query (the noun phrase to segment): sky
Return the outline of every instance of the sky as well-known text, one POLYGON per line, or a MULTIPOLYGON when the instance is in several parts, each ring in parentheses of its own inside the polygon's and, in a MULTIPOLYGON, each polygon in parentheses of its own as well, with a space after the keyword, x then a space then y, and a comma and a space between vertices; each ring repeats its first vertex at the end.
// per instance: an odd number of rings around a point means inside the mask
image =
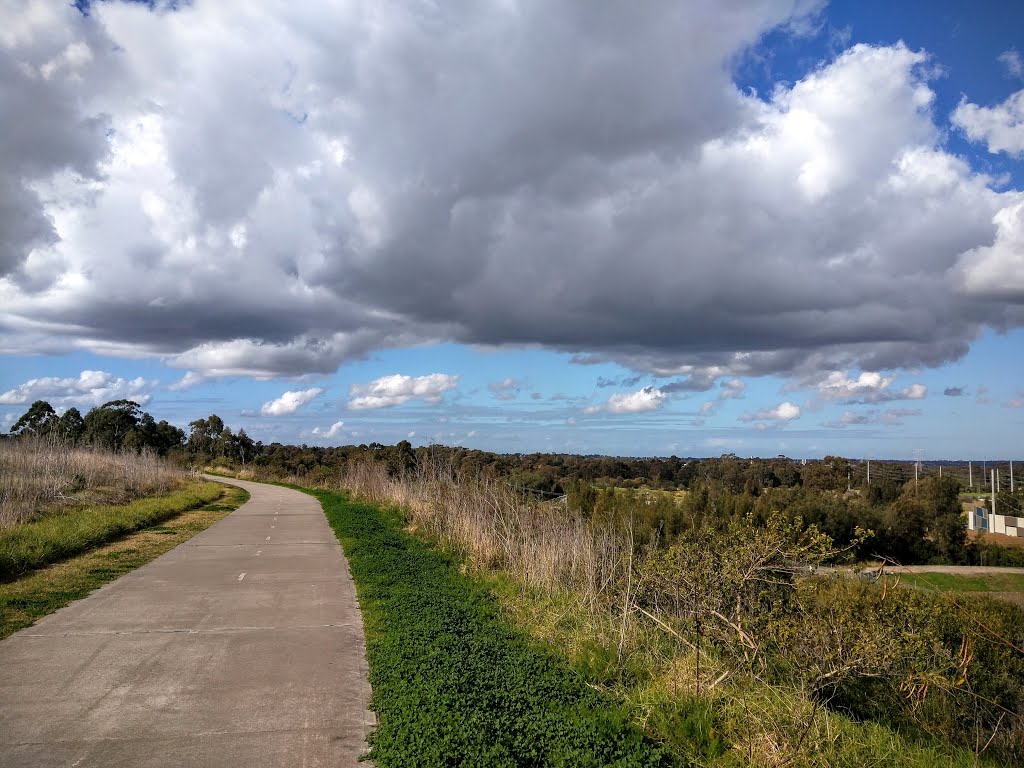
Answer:
POLYGON ((133 2, 0 0, 0 429, 6 430, 38 398, 60 410, 127 398, 180 427, 213 413, 264 442, 334 445, 408 440, 514 453, 542 451, 620 455, 853 457, 951 459, 1024 458, 1024 3, 939 0, 751 0, 597 4, 584 0, 368 0, 133 2))

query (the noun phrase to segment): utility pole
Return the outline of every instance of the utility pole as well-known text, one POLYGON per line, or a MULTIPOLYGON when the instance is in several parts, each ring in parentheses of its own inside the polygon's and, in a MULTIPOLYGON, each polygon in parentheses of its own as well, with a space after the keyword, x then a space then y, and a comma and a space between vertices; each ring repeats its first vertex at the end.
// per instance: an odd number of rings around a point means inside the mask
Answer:
MULTIPOLYGON (((992 517, 994 518, 996 512, 996 492, 994 488, 995 474, 995 470, 992 470, 991 475, 991 495, 992 517)), ((993 519, 988 530, 992 531, 994 527, 994 519, 993 519)))
POLYGON ((973 472, 972 461, 969 461, 969 487, 973 489, 973 472))
POLYGON ((1015 491, 1014 479, 1013 470, 1013 463, 1011 459, 1009 463, 1010 483, 1010 489, 1011 493, 1015 491))
POLYGON ((919 472, 921 465, 921 461, 924 451, 919 448, 914 450, 915 462, 915 494, 916 496, 918 485, 919 472))
POLYGON ((942 467, 940 464, 939 469, 939 476, 941 479, 942 475, 942 467))
POLYGON ((870 485, 870 458, 868 458, 867 461, 867 484, 870 485))
POLYGON ((1001 486, 999 470, 998 467, 995 471, 995 489, 997 492, 1000 490, 1001 486))

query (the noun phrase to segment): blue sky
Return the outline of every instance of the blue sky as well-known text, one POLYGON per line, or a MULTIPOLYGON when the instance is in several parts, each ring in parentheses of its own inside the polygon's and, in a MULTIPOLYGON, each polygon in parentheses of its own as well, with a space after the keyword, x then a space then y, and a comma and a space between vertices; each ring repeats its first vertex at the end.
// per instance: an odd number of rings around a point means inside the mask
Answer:
POLYGON ((6 429, 37 397, 83 410, 109 399, 135 397, 155 416, 181 425, 214 412, 264 442, 456 444, 496 451, 701 456, 721 454, 903 458, 1018 458, 1024 415, 1024 7, 994 2, 753 2, 733 15, 680 3, 624 14, 573 3, 485 2, 460 13, 408 4, 326 3, 229 13, 219 4, 93 3, 89 12, 24 0, 0 44, 6 101, 36 127, 0 139, 0 199, 11 212, 0 229, 0 426, 6 429))

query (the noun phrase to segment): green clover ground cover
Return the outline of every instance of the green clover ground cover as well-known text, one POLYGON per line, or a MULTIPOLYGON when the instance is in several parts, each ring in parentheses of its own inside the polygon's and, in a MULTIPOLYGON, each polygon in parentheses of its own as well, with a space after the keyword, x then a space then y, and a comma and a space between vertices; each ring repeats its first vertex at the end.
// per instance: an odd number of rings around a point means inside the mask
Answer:
POLYGON ((589 687, 566 663, 538 647, 500 618, 497 603, 485 587, 459 572, 458 558, 435 549, 404 532, 399 513, 352 501, 339 493, 304 490, 318 497, 345 552, 357 587, 365 627, 373 706, 378 718, 369 756, 379 768, 434 766, 563 766, 567 768, 665 766, 679 765, 669 752, 629 723, 621 704, 589 687))

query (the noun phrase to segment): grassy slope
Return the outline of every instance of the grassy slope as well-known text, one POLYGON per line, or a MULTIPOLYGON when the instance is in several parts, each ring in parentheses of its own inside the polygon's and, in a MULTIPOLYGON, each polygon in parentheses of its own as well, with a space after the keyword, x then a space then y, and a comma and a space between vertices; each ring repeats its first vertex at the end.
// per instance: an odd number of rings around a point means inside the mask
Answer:
POLYGON ((158 523, 183 511, 203 506, 221 497, 221 485, 210 482, 192 482, 167 495, 141 499, 123 506, 98 506, 52 513, 36 521, 12 527, 0 532, 0 580, 10 580, 30 571, 86 551, 123 535, 158 523))
POLYGON ((1002 765, 984 758, 976 763, 970 748, 954 749, 929 740, 924 741, 874 722, 856 722, 837 713, 818 710, 815 725, 790 763, 786 763, 785 746, 801 729, 810 703, 783 687, 774 688, 742 677, 737 685, 726 684, 700 696, 694 696, 692 657, 671 652, 665 644, 647 639, 629 657, 625 670, 616 661, 616 631, 609 617, 593 612, 567 596, 549 596, 526 590, 503 576, 488 579, 510 621, 569 659, 591 684, 607 689, 624 702, 634 722, 642 723, 649 733, 697 765, 721 768, 756 765, 826 766, 830 768, 860 768, 867 765, 900 768, 972 768, 1002 765))
POLYGON ((589 687, 556 653, 544 651, 506 623, 491 593, 476 580, 460 574, 459 561, 402 532, 400 515, 349 501, 338 493, 312 492, 320 499, 329 521, 346 552, 363 610, 374 707, 379 719, 370 754, 378 768, 432 766, 574 766, 665 766, 681 764, 630 724, 619 703, 589 687))
POLYGON ((30 625, 40 618, 88 594, 95 589, 147 563, 210 526, 244 503, 249 497, 243 489, 220 485, 221 496, 200 508, 181 512, 160 524, 151 526, 57 564, 41 569, 10 582, 0 584, 0 639, 30 625))
MULTIPOLYGON (((937 591, 968 592, 1024 592, 1024 574, 1006 573, 993 573, 970 575, 935 573, 930 572, 917 574, 911 573, 901 573, 898 578, 902 585, 937 591)), ((896 577, 890 577, 893 581, 896 577)))

